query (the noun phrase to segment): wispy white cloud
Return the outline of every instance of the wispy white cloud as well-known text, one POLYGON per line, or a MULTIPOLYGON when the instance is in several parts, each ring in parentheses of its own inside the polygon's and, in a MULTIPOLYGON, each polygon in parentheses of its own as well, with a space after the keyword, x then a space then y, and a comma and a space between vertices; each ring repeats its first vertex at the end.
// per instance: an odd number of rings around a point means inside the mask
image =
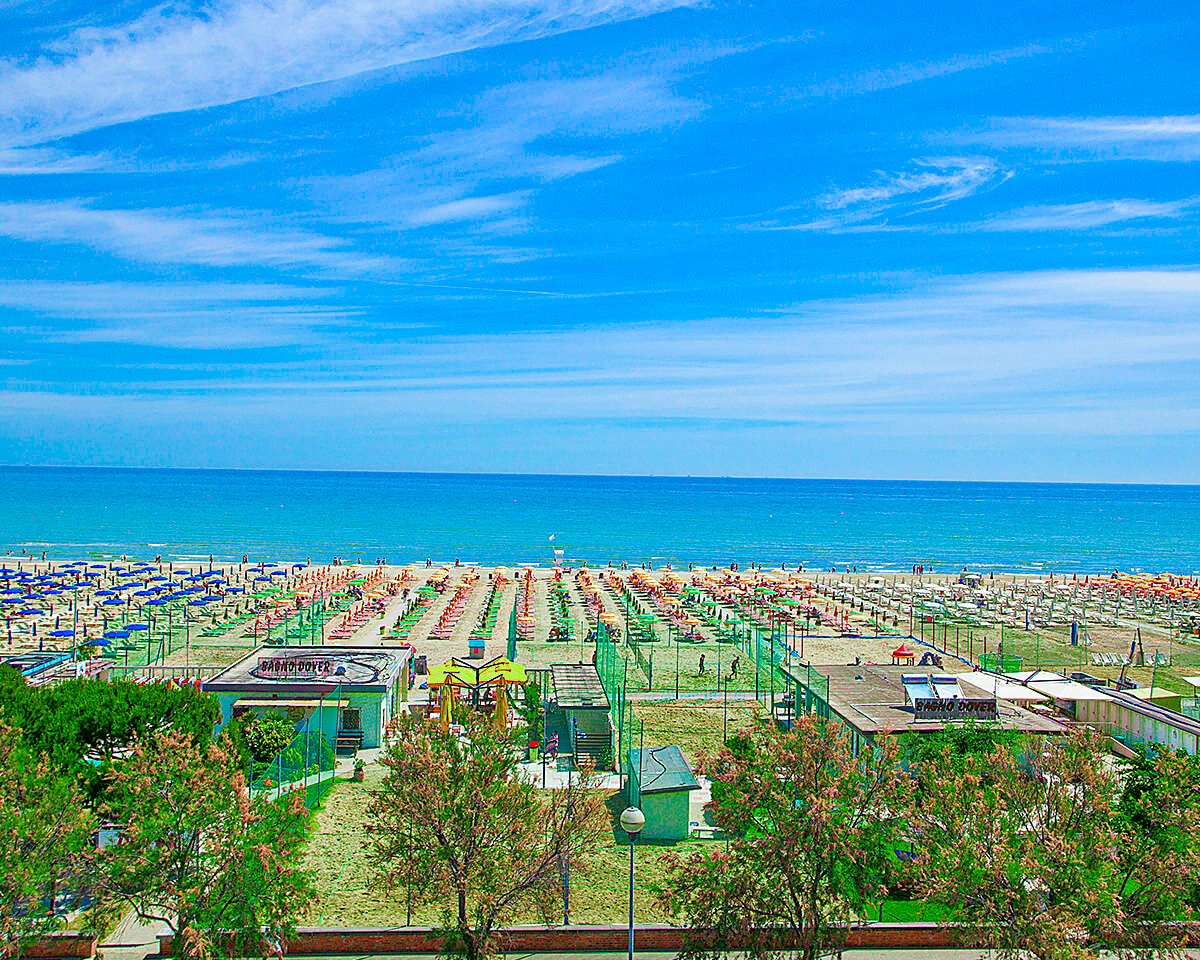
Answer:
POLYGON ((0 284, 0 308, 9 314, 0 328, 10 340, 16 339, 28 350, 39 352, 45 343, 118 344, 202 350, 254 348, 314 343, 323 339, 329 331, 355 323, 361 312, 358 307, 347 305, 341 288, 286 284, 207 282, 13 282, 0 284))
POLYGON ((887 295, 800 303, 755 316, 716 317, 693 322, 604 325, 466 336, 423 332, 419 339, 356 339, 356 319, 331 317, 310 342, 318 348, 322 335, 337 343, 342 362, 336 371, 314 367, 261 380, 205 378, 144 383, 134 368, 125 392, 156 403, 204 390, 216 405, 257 397, 285 397, 288 411, 325 410, 334 395, 338 411, 398 409, 433 422, 490 422, 533 421, 548 416, 580 420, 658 417, 689 421, 745 420, 820 425, 917 436, 984 430, 1003 436, 1194 434, 1200 426, 1180 421, 1180 411, 1200 408, 1191 372, 1200 360, 1200 269, 1127 271, 1093 270, 971 276, 926 282, 887 295))
POLYGON ((53 147, 26 147, 12 148, 0 147, 0 176, 26 175, 71 174, 113 169, 114 160, 111 156, 100 154, 73 154, 53 147))
POLYGON ((795 207, 780 211, 783 216, 753 223, 754 228, 838 232, 842 231, 887 229, 892 226, 890 219, 938 209, 983 190, 992 188, 1010 177, 1011 173, 992 158, 976 156, 927 158, 916 161, 911 169, 897 173, 879 171, 871 184, 849 188, 836 188, 815 199, 808 207, 824 213, 798 220, 787 217, 796 215, 795 207))
POLYGON ((82 131, 159 114, 205 108, 455 52, 540 37, 646 15, 681 5, 681 0, 419 0, 216 0, 201 8, 163 5, 129 23, 109 28, 78 28, 59 39, 43 56, 5 64, 0 71, 0 140, 15 144, 38 143, 82 131))
POLYGON ((863 70, 816 82, 793 92, 791 96, 804 98, 815 97, 838 97, 859 95, 903 86, 914 83, 987 67, 1050 52, 1052 48, 1038 44, 1028 44, 1022 46, 979 53, 955 55, 947 58, 913 62, 863 70))
POLYGON ((622 159, 613 138, 674 126, 695 119, 704 109, 703 103, 676 93, 675 84, 681 73, 724 52, 705 49, 625 59, 593 73, 566 77, 555 63, 539 66, 537 76, 491 88, 464 104, 459 114, 448 117, 447 127, 430 133, 420 145, 377 168, 355 174, 317 179, 307 183, 318 205, 333 218, 385 224, 401 229, 455 221, 489 225, 491 233, 515 234, 529 227, 522 211, 538 186, 596 171, 622 159), (516 188, 492 192, 497 184, 516 188))
POLYGON ((1045 117, 996 117, 981 128, 955 132, 945 137, 949 142, 987 144, 998 148, 1037 149, 1063 161, 1126 159, 1168 162, 1189 162, 1200 158, 1200 115, 1177 116, 1045 117))
POLYGON ((400 263, 388 257, 360 255, 342 239, 275 223, 269 217, 251 212, 200 212, 176 209, 111 209, 72 201, 0 203, 0 236, 29 242, 75 244, 140 263, 161 264, 184 264, 217 267, 249 266, 326 272, 344 276, 396 270, 400 263))
POLYGON ((1100 200, 1066 204, 1033 205, 995 216, 975 224, 968 224, 967 229, 995 232, 1027 232, 1088 230, 1132 221, 1177 219, 1190 215, 1200 203, 1200 198, 1190 198, 1184 200, 1159 202, 1135 199, 1100 200))

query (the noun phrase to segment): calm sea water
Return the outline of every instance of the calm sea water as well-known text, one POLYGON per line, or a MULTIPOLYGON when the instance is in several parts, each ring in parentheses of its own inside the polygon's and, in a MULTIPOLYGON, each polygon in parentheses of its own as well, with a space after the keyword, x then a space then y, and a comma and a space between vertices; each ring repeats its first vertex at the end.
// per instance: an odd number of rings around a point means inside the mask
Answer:
POLYGON ((0 544, 6 552, 47 551, 50 557, 154 556, 271 559, 460 560, 488 563, 553 563, 555 547, 571 562, 653 561, 830 565, 907 570, 916 562, 943 569, 1104 571, 1110 569, 1185 572, 1200 571, 1200 486, 1165 486, 749 479, 29 468, 0 468, 0 544))

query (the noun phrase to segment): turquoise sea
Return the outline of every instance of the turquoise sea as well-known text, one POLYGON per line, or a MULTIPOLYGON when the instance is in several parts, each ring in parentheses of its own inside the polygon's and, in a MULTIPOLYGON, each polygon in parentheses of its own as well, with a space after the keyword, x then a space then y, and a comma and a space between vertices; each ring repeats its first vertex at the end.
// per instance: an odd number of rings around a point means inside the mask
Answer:
POLYGON ((887 481, 174 470, 0 467, 0 546, 6 551, 58 558, 137 556, 331 560, 446 561, 550 564, 558 547, 570 563, 668 561, 677 564, 778 563, 905 570, 920 562, 946 572, 963 568, 1024 572, 1140 570, 1188 573, 1200 570, 1200 486, 1094 485, 887 481))

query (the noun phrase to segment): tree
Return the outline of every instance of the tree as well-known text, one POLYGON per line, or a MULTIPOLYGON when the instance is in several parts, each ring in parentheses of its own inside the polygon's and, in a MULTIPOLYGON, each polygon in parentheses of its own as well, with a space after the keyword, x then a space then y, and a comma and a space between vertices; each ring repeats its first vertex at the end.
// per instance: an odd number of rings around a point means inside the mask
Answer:
POLYGON ((855 756, 842 725, 802 716, 787 732, 771 726, 731 739, 721 755, 704 761, 704 772, 712 779, 714 800, 710 809, 716 824, 731 840, 710 852, 666 857, 667 877, 661 900, 672 914, 681 915, 689 928, 682 954, 685 958, 717 958, 735 949, 760 958, 788 949, 807 960, 839 951, 848 925, 884 896, 887 864, 901 828, 894 815, 907 804, 908 781, 898 770, 898 745, 887 736, 855 756))
POLYGON ((1200 757, 1159 750, 1154 756, 1131 761, 1125 773, 1124 787, 1114 819, 1117 836, 1114 885, 1119 913, 1088 932, 1097 946, 1119 955, 1129 953, 1170 955, 1181 949, 1185 935, 1200 917, 1200 757))
POLYGON ((51 768, 44 758, 33 758, 20 744, 19 732, 0 720, 0 956, 17 955, 28 942, 58 927, 61 914, 84 903, 89 893, 87 877, 95 857, 95 818, 86 806, 73 778, 51 768))
POLYGON ((388 772, 373 797, 368 826, 372 838, 370 856, 382 881, 393 891, 404 887, 416 902, 444 904, 441 931, 444 952, 479 960, 495 955, 502 947, 496 928, 532 908, 549 924, 562 891, 563 865, 584 866, 612 826, 607 810, 587 771, 566 788, 543 792, 519 777, 517 754, 510 736, 495 730, 489 718, 471 715, 463 736, 411 717, 404 717, 382 762, 388 772))
POLYGON ((196 743, 211 739, 220 711, 215 699, 192 688, 161 684, 137 684, 128 680, 76 679, 53 685, 29 687, 17 672, 0 666, 0 708, 20 730, 23 742, 33 756, 44 756, 52 767, 74 774, 89 797, 98 798, 108 782, 115 761, 131 749, 138 739, 156 731, 173 730, 183 732, 196 743))
POLYGON ((925 776, 911 815, 913 844, 918 853, 914 866, 925 899, 945 904, 973 944, 995 951, 1000 959, 1027 957, 1054 960, 1094 956, 1090 937, 1115 937, 1120 924, 1120 898, 1114 884, 1120 839, 1113 820, 1117 783, 1100 759, 1106 752, 1102 738, 1094 731, 1078 729, 1063 737, 1032 738, 1023 756, 998 748, 989 756, 969 755, 956 767, 947 755, 942 774, 925 776))
POLYGON ((291 743, 296 735, 295 725, 276 713, 252 718, 245 728, 245 739, 255 761, 266 762, 275 758, 277 754, 291 743))
POLYGON ((307 814, 300 793, 287 793, 274 800, 248 794, 245 778, 234 755, 225 744, 197 744, 180 732, 170 732, 145 738, 115 773, 113 818, 125 824, 123 840, 107 854, 103 880, 108 894, 134 908, 140 918, 164 921, 175 934, 174 954, 205 957, 222 954, 227 945, 239 955, 261 949, 266 956, 268 941, 281 941, 293 932, 295 919, 314 896, 307 876, 298 868, 307 814))
POLYGON ((1027 736, 1019 730, 1003 727, 997 722, 983 722, 968 720, 941 730, 910 734, 903 739, 905 761, 920 778, 927 771, 934 775, 945 775, 961 769, 969 756, 989 758, 998 747, 1015 756, 1023 752, 1027 736))

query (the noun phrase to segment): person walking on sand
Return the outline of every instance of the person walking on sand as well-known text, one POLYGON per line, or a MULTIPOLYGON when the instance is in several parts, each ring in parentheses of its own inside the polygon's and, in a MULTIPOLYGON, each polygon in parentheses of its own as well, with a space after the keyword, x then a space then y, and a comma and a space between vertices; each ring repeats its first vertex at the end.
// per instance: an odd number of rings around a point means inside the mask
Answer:
POLYGON ((700 654, 698 674, 702 676, 705 672, 705 654, 700 654))

